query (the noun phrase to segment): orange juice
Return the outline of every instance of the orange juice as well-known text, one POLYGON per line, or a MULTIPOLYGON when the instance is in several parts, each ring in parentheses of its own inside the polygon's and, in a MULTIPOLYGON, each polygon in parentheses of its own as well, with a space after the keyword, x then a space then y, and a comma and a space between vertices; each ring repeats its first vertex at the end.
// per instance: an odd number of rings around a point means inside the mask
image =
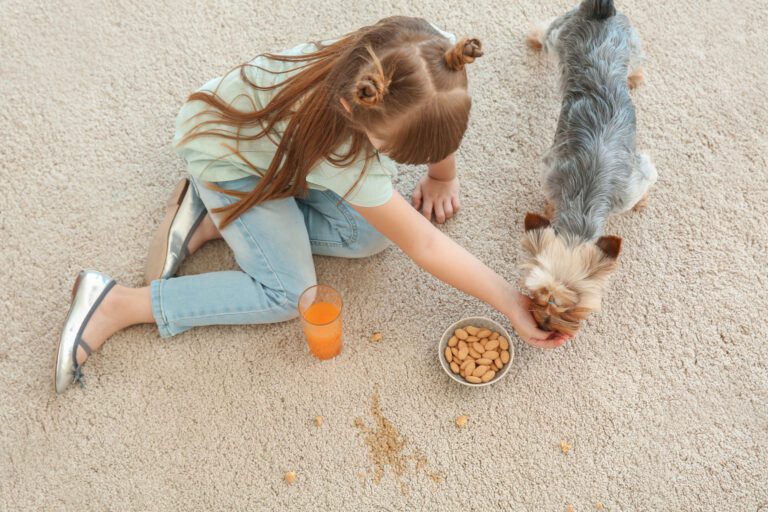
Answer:
POLYGON ((339 306, 326 302, 315 302, 303 312, 303 328, 311 352, 321 360, 330 359, 340 354, 342 347, 342 321, 339 306))

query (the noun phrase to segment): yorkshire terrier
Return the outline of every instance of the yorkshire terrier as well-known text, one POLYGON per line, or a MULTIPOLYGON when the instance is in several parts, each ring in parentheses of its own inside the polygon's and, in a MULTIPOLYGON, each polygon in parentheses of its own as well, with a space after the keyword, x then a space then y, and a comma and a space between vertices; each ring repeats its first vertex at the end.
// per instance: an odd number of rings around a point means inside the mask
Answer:
POLYGON ((604 288, 609 276, 617 268, 622 242, 620 237, 603 235, 608 215, 645 207, 648 191, 657 179, 657 171, 647 156, 636 151, 636 117, 629 91, 642 81, 642 55, 640 38, 626 16, 616 11, 613 0, 584 0, 573 10, 529 32, 526 43, 532 48, 553 54, 559 62, 561 91, 563 98, 554 142, 544 158, 543 186, 548 203, 545 215, 528 213, 525 218, 525 235, 522 242, 527 255, 523 266, 523 285, 531 295, 534 317, 542 328, 575 336, 586 317, 600 309, 604 288))

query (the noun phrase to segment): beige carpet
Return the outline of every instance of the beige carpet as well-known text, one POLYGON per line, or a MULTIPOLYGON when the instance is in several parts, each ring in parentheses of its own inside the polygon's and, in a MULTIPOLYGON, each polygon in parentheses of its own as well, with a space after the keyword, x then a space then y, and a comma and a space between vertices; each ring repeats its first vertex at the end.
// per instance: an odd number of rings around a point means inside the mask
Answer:
MULTIPOLYGON (((475 102, 471 126, 459 156, 465 210, 443 229, 512 281, 516 279, 522 215, 543 205, 535 169, 553 134, 559 102, 553 68, 523 48, 522 37, 530 23, 561 13, 571 2, 403 1, 362 4, 354 0, 294 2, 132 2, 5 0, 0 3, 0 185, 3 325, 0 334, 0 510, 498 510, 587 511, 602 506, 611 511, 768 511, 768 286, 766 246, 768 122, 768 19, 766 2, 619 0, 619 7, 631 15, 647 44, 647 85, 636 93, 640 145, 652 155, 661 175, 647 212, 613 219, 608 231, 626 237, 623 265, 607 294, 604 311, 567 348, 547 353, 515 343, 517 356, 506 381, 482 390, 466 390, 452 383, 437 365, 435 345, 445 326, 462 316, 496 313, 425 274, 395 248, 367 261, 317 260, 319 279, 340 289, 346 300, 346 350, 337 360, 321 364, 308 356, 297 324, 202 328, 163 342, 152 325, 116 335, 86 366, 86 386, 57 397, 52 393, 52 355, 75 273, 82 268, 101 269, 124 283, 139 285, 146 248, 171 186, 185 171, 170 147, 174 117, 185 96, 208 79, 261 51, 345 32, 394 12, 421 15, 458 34, 481 37, 488 54, 470 69, 475 102), (408 444, 389 458, 369 452, 364 428, 403 435, 408 444), (379 424, 370 407, 377 389, 381 400, 379 424), (468 414, 470 424, 458 431, 453 418, 468 414), (292 487, 281 479, 288 470, 298 475, 292 487), (368 340, 375 329, 384 333, 379 344, 368 340), (566 456, 559 447, 562 440, 573 446, 566 456)), ((226 245, 217 242, 196 255, 183 269, 186 274, 235 266, 226 245)), ((398 188, 409 195, 419 170, 403 169, 398 188)))

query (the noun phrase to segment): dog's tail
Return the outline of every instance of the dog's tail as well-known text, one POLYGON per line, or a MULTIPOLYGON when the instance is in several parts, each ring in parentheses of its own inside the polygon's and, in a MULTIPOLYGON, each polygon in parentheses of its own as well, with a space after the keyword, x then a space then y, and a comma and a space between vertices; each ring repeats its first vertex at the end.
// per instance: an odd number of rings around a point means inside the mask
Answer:
POLYGON ((581 7, 582 13, 589 19, 599 20, 598 21, 607 19, 615 15, 616 11, 613 0, 584 0, 581 7))

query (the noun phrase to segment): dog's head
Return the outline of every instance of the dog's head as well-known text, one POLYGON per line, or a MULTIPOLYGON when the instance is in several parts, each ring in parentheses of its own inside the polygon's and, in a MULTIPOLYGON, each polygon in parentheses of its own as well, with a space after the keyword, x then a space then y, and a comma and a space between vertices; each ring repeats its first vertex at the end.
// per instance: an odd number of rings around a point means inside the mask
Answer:
POLYGON ((570 243, 564 238, 556 234, 547 218, 530 213, 525 216, 525 234, 522 243, 528 256, 521 267, 523 275, 523 284, 531 296, 534 318, 543 329, 574 335, 579 331, 582 322, 593 312, 599 311, 604 287, 610 273, 617 268, 622 239, 614 236, 602 236, 595 242, 570 243))

